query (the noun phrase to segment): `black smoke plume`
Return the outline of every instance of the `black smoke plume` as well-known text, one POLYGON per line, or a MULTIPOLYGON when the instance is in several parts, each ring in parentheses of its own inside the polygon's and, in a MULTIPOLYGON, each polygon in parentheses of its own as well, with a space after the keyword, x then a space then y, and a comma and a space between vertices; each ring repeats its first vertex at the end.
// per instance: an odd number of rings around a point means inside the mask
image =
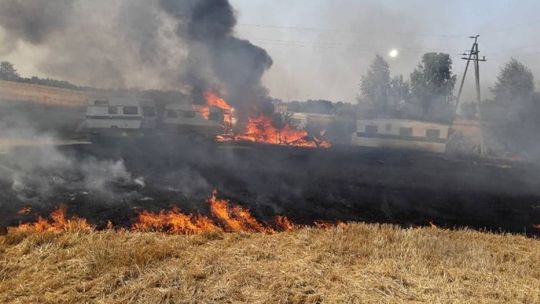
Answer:
POLYGON ((184 81, 191 84, 196 91, 216 85, 223 87, 228 99, 237 109, 241 115, 251 111, 262 111, 265 107, 261 104, 266 102, 267 91, 261 84, 261 79, 264 73, 272 64, 272 60, 266 51, 245 40, 239 39, 234 36, 234 28, 237 22, 233 8, 227 0, 205 0, 193 2, 178 0, 161 0, 160 4, 164 10, 178 21, 177 34, 188 41, 190 56, 194 63, 183 77, 184 81), (204 71, 201 67, 203 62, 208 62, 211 74, 219 83, 214 83, 204 75, 204 71))

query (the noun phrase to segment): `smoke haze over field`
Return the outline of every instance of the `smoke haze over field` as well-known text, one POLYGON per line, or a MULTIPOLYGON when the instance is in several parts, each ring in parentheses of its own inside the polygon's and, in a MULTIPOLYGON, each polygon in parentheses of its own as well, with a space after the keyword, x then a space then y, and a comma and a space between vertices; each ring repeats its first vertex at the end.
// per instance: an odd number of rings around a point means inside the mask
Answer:
MULTIPOLYGON (((248 109, 250 104, 266 97, 266 91, 260 83, 262 75, 272 64, 272 60, 264 50, 234 36, 233 29, 236 23, 236 16, 228 0, 204 0, 195 2, 179 0, 142 1, 122 0, 77 1, 55 0, 45 2, 37 0, 8 0, 0 3, 0 25, 4 30, 4 40, 25 47, 38 48, 43 54, 42 58, 33 63, 38 70, 48 75, 88 85, 107 88, 138 87, 161 89, 178 89, 184 86, 196 90, 216 89, 225 94, 238 109, 248 109)), ((5 49, 4 53, 17 52, 17 48, 5 49)))
POLYGON ((80 158, 63 152, 56 146, 59 141, 54 134, 36 130, 32 122, 27 121, 15 111, 11 115, 18 118, 12 120, 4 119, 0 121, 0 133, 2 152, 0 166, 0 185, 9 187, 8 191, 4 190, 0 206, 4 208, 14 206, 13 201, 9 201, 7 192, 13 193, 20 202, 28 204, 48 206, 52 198, 56 196, 60 188, 72 189, 74 193, 83 189, 96 195, 105 200, 117 200, 136 197, 136 193, 129 191, 120 191, 114 188, 114 183, 134 183, 133 178, 126 168, 122 159, 100 159, 93 157, 80 158), (8 149, 4 151, 6 142, 8 149), (13 145, 9 144, 14 141, 13 145))
MULTIPOLYGON (((297 0, 293 1, 231 0, 232 7, 225 1, 161 1, 123 0, 73 1, 61 0, 41 1, 5 0, 0 3, 0 58, 12 61, 26 77, 34 74, 69 80, 80 84, 107 87, 177 88, 182 85, 191 85, 199 79, 212 80, 238 76, 222 84, 224 90, 244 85, 244 79, 256 81, 272 63, 265 51, 243 40, 232 38, 233 33, 263 47, 274 59, 274 65, 263 79, 272 96, 287 99, 324 98, 334 100, 354 101, 360 79, 376 53, 386 55, 391 48, 400 50, 400 56, 389 61, 393 73, 408 76, 425 52, 439 51, 451 54, 454 62, 454 72, 460 75, 464 69, 459 54, 470 47, 469 35, 479 33, 482 53, 490 60, 481 66, 484 95, 488 95, 500 66, 512 56, 525 63, 535 72, 540 68, 535 58, 535 43, 539 38, 535 13, 540 7, 537 1, 528 0, 517 3, 506 0, 491 1, 488 5, 461 0, 452 2, 416 0, 410 1, 297 0), (193 8, 194 3, 209 10, 210 15, 201 15, 193 8), (204 22, 197 31, 189 30, 193 22, 204 22), (240 72, 236 69, 239 60, 249 68, 240 72), (214 18, 217 11, 221 18, 214 18), (216 53, 224 55, 214 58, 216 53)), ((265 95, 256 82, 248 91, 248 95, 265 95)), ((465 100, 474 97, 471 84, 465 91, 465 100)))

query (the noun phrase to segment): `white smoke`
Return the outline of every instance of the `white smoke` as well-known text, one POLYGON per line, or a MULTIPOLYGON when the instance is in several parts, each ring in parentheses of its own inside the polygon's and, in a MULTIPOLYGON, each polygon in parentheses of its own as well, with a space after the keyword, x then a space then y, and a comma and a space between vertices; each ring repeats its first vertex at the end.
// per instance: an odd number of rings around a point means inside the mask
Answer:
POLYGON ((10 125, 0 120, 0 148, 3 152, 0 156, 0 182, 15 192, 19 201, 26 203, 56 204, 61 202, 49 201, 55 198, 58 189, 67 189, 74 192, 79 191, 89 192, 97 197, 102 197, 109 200, 120 199, 133 193, 119 191, 115 185, 129 185, 134 183, 132 176, 128 171, 122 159, 114 160, 87 157, 80 159, 61 150, 58 145, 64 143, 52 134, 41 133, 23 122, 16 125, 10 125))

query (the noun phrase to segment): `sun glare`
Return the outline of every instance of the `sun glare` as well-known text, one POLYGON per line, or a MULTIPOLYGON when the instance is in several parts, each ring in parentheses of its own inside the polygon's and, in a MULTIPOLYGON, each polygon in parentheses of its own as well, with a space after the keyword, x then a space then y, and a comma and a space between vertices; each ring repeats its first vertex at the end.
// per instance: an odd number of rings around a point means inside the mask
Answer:
POLYGON ((391 58, 395 58, 399 56, 399 51, 397 49, 393 49, 389 51, 389 55, 391 58))

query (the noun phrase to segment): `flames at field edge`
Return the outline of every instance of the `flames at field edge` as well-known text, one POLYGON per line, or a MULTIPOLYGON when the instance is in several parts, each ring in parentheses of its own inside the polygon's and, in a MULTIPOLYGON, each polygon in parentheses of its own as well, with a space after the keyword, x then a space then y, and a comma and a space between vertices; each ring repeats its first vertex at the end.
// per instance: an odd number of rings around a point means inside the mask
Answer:
MULTIPOLYGON (((175 207, 157 212, 145 211, 139 212, 130 228, 117 227, 109 220, 105 230, 112 230, 142 232, 157 232, 184 235, 192 235, 210 232, 231 233, 239 232, 244 233, 260 233, 271 234, 281 232, 293 231, 308 226, 295 224, 285 216, 276 216, 269 222, 258 221, 249 210, 231 203, 227 200, 218 198, 216 190, 207 201, 210 215, 194 214, 188 214, 175 207)), ((59 232, 96 231, 96 228, 87 219, 79 217, 67 217, 67 207, 61 205, 50 214, 48 218, 38 217, 36 221, 27 223, 22 223, 16 226, 7 229, 30 233, 59 232)), ((327 229, 337 226, 342 222, 333 222, 317 221, 310 225, 318 228, 327 229)), ((17 212, 17 216, 30 216, 32 212, 31 207, 26 207, 17 212)), ((533 229, 540 230, 540 224, 532 224, 533 229)), ((439 228, 432 222, 428 223, 433 228, 439 228)))
MULTIPOLYGON (((265 223, 257 220, 250 211, 237 205, 232 204, 228 201, 217 197, 217 193, 215 190, 208 200, 210 215, 183 213, 180 209, 174 208, 157 212, 144 211, 140 212, 129 229, 119 228, 121 230, 137 232, 159 232, 172 234, 191 235, 209 232, 221 232, 264 233, 268 234, 291 231, 304 227, 296 224, 284 216, 276 216, 271 222, 265 223)), ((86 219, 78 217, 67 217, 67 210, 66 206, 60 206, 50 214, 49 218, 38 217, 35 222, 21 224, 8 229, 24 232, 34 233, 53 232, 88 231, 96 230, 94 226, 86 219)), ((320 228, 330 228, 340 223, 321 222, 312 224, 320 228)), ((16 213, 20 215, 27 215, 31 213, 31 209, 27 207, 16 213)), ((110 220, 107 226, 108 231, 116 228, 110 220)))

